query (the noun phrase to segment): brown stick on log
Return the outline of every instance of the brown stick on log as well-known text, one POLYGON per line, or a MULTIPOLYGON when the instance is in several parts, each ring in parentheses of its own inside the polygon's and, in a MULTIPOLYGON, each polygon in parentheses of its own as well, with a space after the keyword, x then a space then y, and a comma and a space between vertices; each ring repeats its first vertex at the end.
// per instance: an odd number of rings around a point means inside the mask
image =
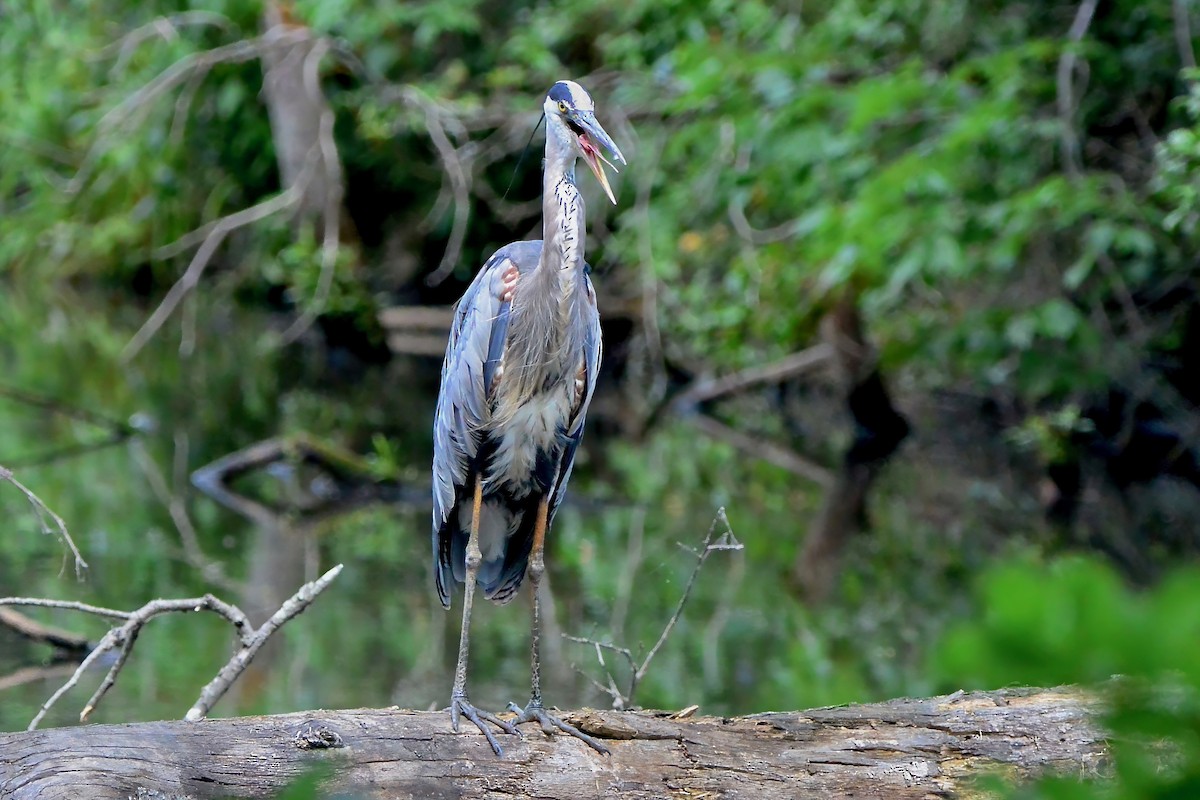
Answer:
POLYGON ((272 797, 291 780, 320 764, 331 770, 327 790, 356 798, 421 798, 430 797, 649 798, 750 797, 756 800, 853 797, 898 800, 958 796, 972 779, 992 771, 1024 779, 1050 770, 1091 777, 1103 768, 1108 750, 1096 721, 1097 702, 1085 691, 1069 688, 964 694, 726 719, 703 717, 673 719, 646 713, 583 711, 569 716, 573 723, 610 744, 612 755, 605 757, 566 737, 549 738, 528 725, 523 740, 505 739, 505 758, 495 758, 482 735, 451 732, 447 713, 388 710, 317 711, 196 723, 164 722, 79 727, 0 735, 0 800, 123 800, 130 797, 167 797, 177 800, 272 797))

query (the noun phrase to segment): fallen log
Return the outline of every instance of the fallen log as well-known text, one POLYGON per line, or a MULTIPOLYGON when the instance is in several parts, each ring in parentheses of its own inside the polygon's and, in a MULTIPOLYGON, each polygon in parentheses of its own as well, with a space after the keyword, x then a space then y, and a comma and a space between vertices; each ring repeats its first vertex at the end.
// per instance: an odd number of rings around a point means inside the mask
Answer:
POLYGON ((324 789, 345 798, 666 798, 887 798, 897 800, 972 796, 971 780, 994 771, 1019 780, 1052 771, 1087 776, 1103 773, 1107 748, 1097 721, 1098 700, 1082 690, 1068 687, 975 693, 729 718, 584 710, 566 717, 587 733, 605 740, 613 752, 607 757, 568 737, 548 737, 528 725, 523 738, 501 737, 506 755, 498 759, 477 732, 452 733, 446 713, 379 710, 313 711, 260 717, 73 727, 0 735, 0 800, 67 800, 268 798, 318 764, 329 770, 324 789))

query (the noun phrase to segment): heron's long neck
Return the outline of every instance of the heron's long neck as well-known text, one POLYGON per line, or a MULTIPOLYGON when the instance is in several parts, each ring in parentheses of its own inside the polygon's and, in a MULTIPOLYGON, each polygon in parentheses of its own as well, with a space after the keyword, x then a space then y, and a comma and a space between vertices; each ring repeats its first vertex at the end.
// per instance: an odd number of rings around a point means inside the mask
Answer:
MULTIPOLYGON (((574 182, 574 157, 556 152, 548 145, 543 192, 543 243, 539 266, 517 292, 515 309, 521 316, 520 324, 510 326, 506 364, 520 365, 515 377, 506 378, 506 390, 518 398, 529 398, 554 386, 568 386, 578 369, 578 359, 583 347, 583 326, 578 323, 586 290, 584 265, 585 214, 583 200, 574 182)), ((506 366, 506 375, 513 376, 514 370, 506 366)))
POLYGON ((543 244, 542 265, 560 270, 577 270, 583 267, 586 231, 584 201, 575 183, 575 155, 561 154, 548 142, 543 191, 543 244))

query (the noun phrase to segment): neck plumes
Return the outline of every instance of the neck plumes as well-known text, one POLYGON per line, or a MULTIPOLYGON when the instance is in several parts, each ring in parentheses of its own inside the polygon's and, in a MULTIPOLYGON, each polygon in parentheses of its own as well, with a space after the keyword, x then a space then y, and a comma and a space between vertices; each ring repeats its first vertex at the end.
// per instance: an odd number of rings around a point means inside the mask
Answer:
POLYGON ((543 243, 539 265, 532 275, 523 277, 517 290, 514 311, 520 318, 519 324, 511 325, 505 359, 505 393, 507 398, 518 402, 503 403, 505 408, 514 409, 526 400, 557 386, 572 386, 582 352, 584 326, 579 323, 586 286, 584 269, 585 217, 583 200, 574 182, 574 155, 565 156, 548 145, 543 190, 543 243))
POLYGON ((543 190, 543 243, 542 265, 562 271, 582 269, 584 262, 585 236, 585 215, 583 199, 575 183, 575 154, 561 154, 548 141, 543 190))

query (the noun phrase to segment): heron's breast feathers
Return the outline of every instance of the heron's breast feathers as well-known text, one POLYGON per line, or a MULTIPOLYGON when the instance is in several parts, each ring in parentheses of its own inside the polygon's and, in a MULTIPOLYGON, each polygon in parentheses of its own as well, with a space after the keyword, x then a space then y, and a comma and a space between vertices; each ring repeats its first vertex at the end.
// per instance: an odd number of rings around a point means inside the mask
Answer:
POLYGON ((549 455, 556 459, 565 447, 566 434, 575 412, 578 393, 572 384, 554 390, 537 394, 523 402, 506 402, 503 392, 494 412, 487 433, 495 443, 495 451, 485 473, 485 480, 496 488, 503 486, 518 496, 525 496, 531 488, 537 469, 539 456, 549 455))

